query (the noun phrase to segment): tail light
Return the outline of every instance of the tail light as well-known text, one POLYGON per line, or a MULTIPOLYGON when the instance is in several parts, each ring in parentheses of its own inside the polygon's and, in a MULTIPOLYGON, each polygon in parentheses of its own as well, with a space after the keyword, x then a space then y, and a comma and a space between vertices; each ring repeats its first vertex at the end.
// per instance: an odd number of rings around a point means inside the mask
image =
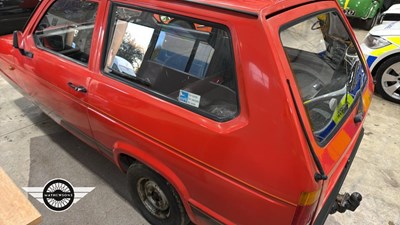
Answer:
POLYGON ((298 206, 297 206, 295 214, 292 223, 292 225, 307 225, 311 224, 317 205, 321 190, 319 188, 319 190, 312 192, 303 192, 300 197, 298 206))

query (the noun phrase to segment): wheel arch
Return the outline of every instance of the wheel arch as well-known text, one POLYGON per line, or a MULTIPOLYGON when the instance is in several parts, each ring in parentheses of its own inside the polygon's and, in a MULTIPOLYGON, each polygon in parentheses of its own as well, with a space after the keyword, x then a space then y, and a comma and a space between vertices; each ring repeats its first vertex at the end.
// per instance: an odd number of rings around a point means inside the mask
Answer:
POLYGON ((160 175, 174 187, 179 196, 187 214, 192 222, 196 221, 193 211, 189 203, 190 196, 188 190, 178 176, 169 168, 159 160, 155 157, 150 154, 143 151, 131 145, 121 142, 117 142, 114 146, 113 152, 114 162, 122 172, 126 173, 129 166, 133 163, 139 162, 148 167, 160 175))
POLYGON ((398 52, 394 52, 396 53, 390 54, 385 56, 381 59, 374 65, 373 66, 371 71, 371 75, 375 78, 376 77, 376 73, 379 68, 383 63, 391 58, 398 56, 400 56, 400 51, 398 52))

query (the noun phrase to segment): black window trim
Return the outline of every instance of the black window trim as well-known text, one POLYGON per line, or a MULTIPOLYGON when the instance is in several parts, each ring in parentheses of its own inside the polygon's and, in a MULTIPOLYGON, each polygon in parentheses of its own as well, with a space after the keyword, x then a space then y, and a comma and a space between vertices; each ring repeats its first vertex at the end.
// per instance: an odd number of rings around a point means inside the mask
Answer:
POLYGON ((179 19, 181 19, 195 23, 212 26, 219 29, 226 31, 229 36, 232 37, 231 33, 228 27, 224 25, 212 22, 205 21, 198 19, 184 16, 167 12, 157 10, 140 6, 116 2, 112 1, 109 9, 106 28, 103 43, 102 42, 103 49, 101 52, 102 56, 101 57, 100 70, 102 74, 106 76, 143 92, 151 95, 187 110, 193 113, 195 113, 217 122, 227 122, 232 120, 236 118, 240 115, 241 111, 240 103, 239 98, 239 90, 237 73, 236 68, 236 63, 234 55, 234 50, 232 40, 230 37, 230 44, 232 51, 231 55, 233 62, 233 68, 235 85, 237 88, 236 93, 237 111, 235 115, 231 117, 224 118, 220 118, 212 114, 206 112, 198 108, 178 101, 144 86, 133 81, 131 81, 115 74, 110 73, 105 71, 105 64, 107 59, 107 55, 109 48, 111 44, 110 39, 112 39, 112 29, 114 24, 113 22, 115 18, 113 11, 118 7, 123 7, 135 10, 145 11, 143 12, 151 13, 168 16, 179 19))
POLYGON ((25 23, 21 31, 24 32, 25 32, 26 29, 29 23, 33 17, 33 16, 36 12, 41 4, 42 4, 43 0, 38 0, 38 2, 35 7, 31 13, 29 17, 25 23))
MULTIPOLYGON (((348 110, 344 117, 326 137, 326 138, 321 141, 317 140, 313 131, 312 133, 312 137, 315 143, 317 143, 319 147, 325 147, 329 143, 342 127, 343 125, 348 119, 356 107, 357 106, 362 103, 362 94, 364 91, 369 79, 367 75, 368 71, 364 61, 360 53, 357 43, 358 43, 354 38, 344 20, 340 12, 335 8, 329 8, 323 10, 317 11, 310 14, 305 15, 298 18, 282 25, 279 30, 279 34, 286 29, 302 22, 315 16, 320 14, 325 13, 335 12, 338 16, 342 23, 343 23, 344 27, 348 33, 351 40, 356 45, 357 49, 357 54, 360 60, 361 65, 363 66, 364 72, 366 75, 366 81, 360 89, 354 98, 353 103, 348 110)), ((309 117, 305 118, 301 117, 299 119, 304 122, 305 119, 311 127, 311 123, 309 117)), ((301 101, 301 107, 308 115, 308 113, 304 105, 301 101)), ((279 38, 283 50, 283 44, 281 38, 279 38)), ((296 89, 300 89, 299 88, 296 81, 296 89)), ((299 103, 293 99, 295 101, 294 104, 299 105, 299 103)), ((286 60, 289 65, 291 69, 290 63, 286 60)), ((299 94, 298 90, 295 92, 299 94)), ((290 86, 287 88, 292 89, 290 86)), ((294 79, 294 74, 292 74, 294 79)))

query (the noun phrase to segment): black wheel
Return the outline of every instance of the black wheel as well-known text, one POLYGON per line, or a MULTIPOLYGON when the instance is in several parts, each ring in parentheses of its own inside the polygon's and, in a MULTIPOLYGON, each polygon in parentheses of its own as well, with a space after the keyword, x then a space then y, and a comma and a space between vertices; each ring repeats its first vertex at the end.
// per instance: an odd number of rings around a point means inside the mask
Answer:
POLYGON ((383 98, 396 103, 400 103, 400 56, 395 56, 388 59, 382 63, 379 67, 376 72, 376 90, 381 94, 383 98))
POLYGON ((133 203, 147 221, 154 225, 183 225, 188 224, 189 220, 179 197, 172 185, 161 176, 141 163, 134 163, 129 168, 127 173, 129 190, 132 197, 133 203))
POLYGON ((393 5, 393 0, 384 0, 383 3, 383 10, 387 10, 391 6, 393 5))
POLYGON ((377 12, 373 18, 367 19, 364 21, 364 29, 369 31, 373 26, 375 26, 380 16, 380 12, 377 12))

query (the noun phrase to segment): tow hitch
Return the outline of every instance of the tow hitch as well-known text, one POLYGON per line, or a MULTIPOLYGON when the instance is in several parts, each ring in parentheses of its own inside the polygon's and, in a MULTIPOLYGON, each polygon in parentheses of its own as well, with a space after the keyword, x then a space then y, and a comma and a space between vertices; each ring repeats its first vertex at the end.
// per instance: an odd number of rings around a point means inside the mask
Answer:
POLYGON ((347 210, 355 211, 360 204, 361 200, 362 200, 362 196, 360 193, 356 192, 355 192, 350 195, 349 193, 342 194, 338 194, 334 203, 331 208, 330 213, 331 214, 333 214, 337 212, 343 213, 347 210))

